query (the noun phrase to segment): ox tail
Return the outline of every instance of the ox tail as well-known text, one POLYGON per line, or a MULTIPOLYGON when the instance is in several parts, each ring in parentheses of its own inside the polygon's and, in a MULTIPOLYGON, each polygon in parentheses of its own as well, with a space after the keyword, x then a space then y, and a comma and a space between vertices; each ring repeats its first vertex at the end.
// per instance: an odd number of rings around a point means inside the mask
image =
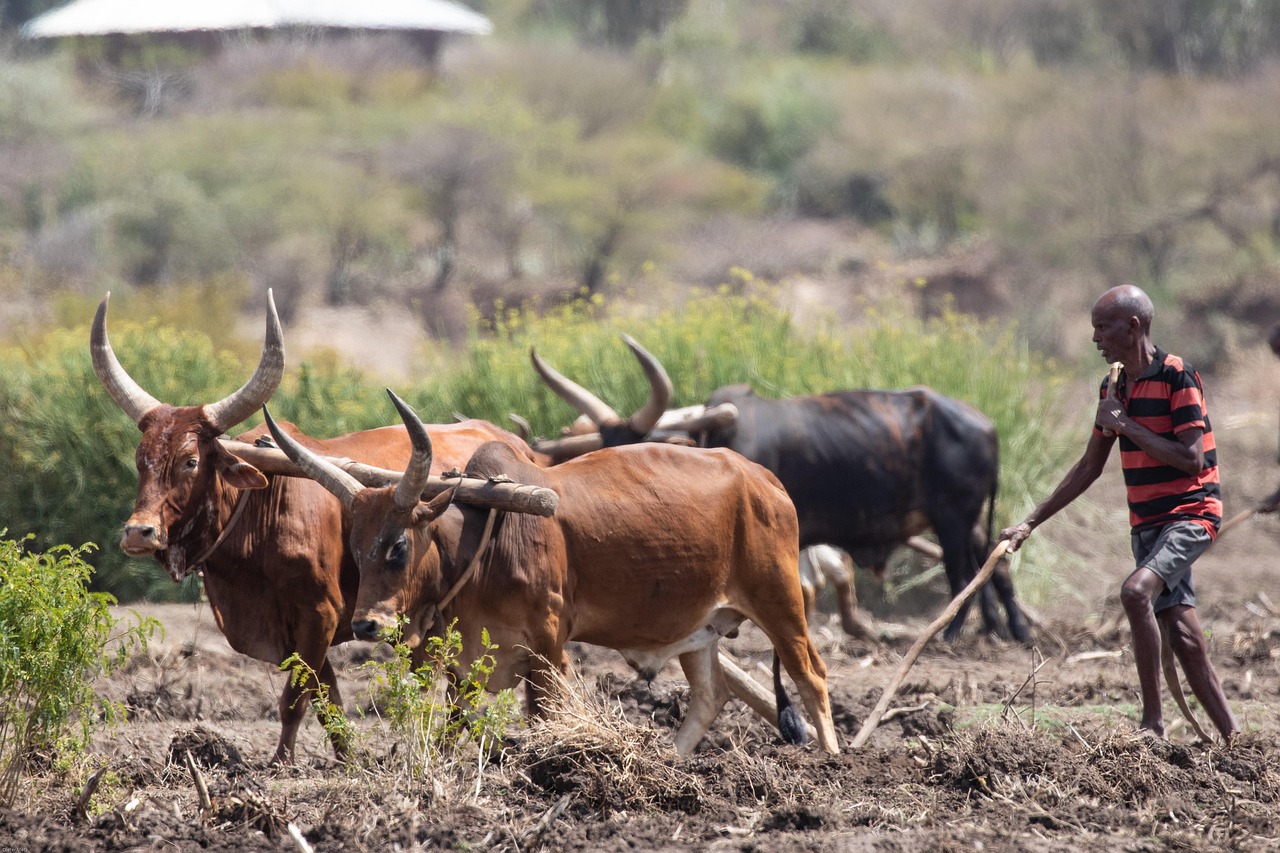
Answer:
POLYGON ((784 742, 802 746, 807 745, 809 739, 804 721, 797 710, 792 704, 782 684, 779 655, 775 651, 773 663, 773 674, 779 730, 784 742))

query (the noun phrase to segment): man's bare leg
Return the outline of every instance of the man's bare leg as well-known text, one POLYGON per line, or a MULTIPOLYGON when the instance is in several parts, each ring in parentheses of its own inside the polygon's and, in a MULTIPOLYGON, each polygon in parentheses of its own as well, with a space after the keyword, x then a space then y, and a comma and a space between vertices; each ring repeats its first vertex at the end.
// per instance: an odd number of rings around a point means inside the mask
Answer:
POLYGON ((1152 603, 1165 588, 1162 579, 1148 568, 1138 568, 1125 580, 1121 590, 1121 600, 1131 628, 1132 643, 1139 680, 1142 704, 1140 728, 1161 737, 1165 734, 1163 719, 1160 681, 1161 671, 1161 638, 1152 603))
POLYGON ((1192 691, 1217 729, 1224 742, 1228 745, 1240 729, 1227 701, 1219 679, 1208 657, 1204 635, 1195 608, 1179 604, 1162 612, 1158 617, 1167 627, 1171 646, 1182 666, 1192 691))

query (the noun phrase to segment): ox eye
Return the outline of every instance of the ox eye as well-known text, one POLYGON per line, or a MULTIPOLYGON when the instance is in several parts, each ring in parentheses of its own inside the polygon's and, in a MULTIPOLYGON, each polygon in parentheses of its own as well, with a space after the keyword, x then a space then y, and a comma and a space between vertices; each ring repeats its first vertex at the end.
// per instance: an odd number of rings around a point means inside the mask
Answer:
POLYGON ((186 460, 184 467, 188 470, 193 470, 197 468, 199 464, 199 460, 198 457, 191 457, 186 460))
POLYGON ((406 538, 402 536, 388 548, 386 555, 385 563, 387 569, 397 571, 403 571, 407 565, 408 547, 406 538))

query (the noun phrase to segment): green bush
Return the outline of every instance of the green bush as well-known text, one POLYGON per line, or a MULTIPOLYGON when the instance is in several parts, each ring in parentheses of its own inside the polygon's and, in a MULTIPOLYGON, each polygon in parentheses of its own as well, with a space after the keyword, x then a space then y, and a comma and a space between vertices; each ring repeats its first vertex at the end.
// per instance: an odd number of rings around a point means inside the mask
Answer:
POLYGON ((0 806, 13 806, 27 762, 35 752, 56 748, 65 753, 81 751, 87 744, 94 724, 99 720, 114 721, 122 717, 123 707, 98 700, 91 689, 92 679, 121 665, 132 648, 145 644, 156 624, 144 619, 113 638, 116 623, 109 608, 115 599, 106 594, 87 592, 91 568, 82 557, 93 546, 56 546, 43 553, 28 553, 23 545, 33 537, 18 541, 0 538, 0 806), (116 640, 113 653, 107 650, 108 642, 116 640))
POLYGON ((709 130, 709 149, 716 155, 734 164, 783 177, 796 162, 811 150, 835 125, 835 110, 816 94, 801 71, 795 70, 744 83, 729 93, 719 104, 709 130))

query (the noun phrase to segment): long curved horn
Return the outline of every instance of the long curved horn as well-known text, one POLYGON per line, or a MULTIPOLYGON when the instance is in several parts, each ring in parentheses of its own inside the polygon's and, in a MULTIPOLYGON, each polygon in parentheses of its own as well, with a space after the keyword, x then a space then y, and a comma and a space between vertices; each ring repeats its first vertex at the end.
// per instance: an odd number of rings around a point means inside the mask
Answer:
POLYGON ((108 290, 97 309, 91 331, 91 351, 94 370, 102 384, 113 399, 137 424, 148 411, 160 405, 160 401, 150 395, 130 377, 120 364, 111 347, 105 325, 110 292, 108 290))
POLYGON ((282 332, 271 289, 267 293, 268 306, 265 337, 262 356, 253 376, 238 390, 222 400, 204 407, 206 416, 216 430, 225 431, 248 418, 268 401, 280 383, 283 376, 285 359, 282 332))
POLYGON ((411 407, 388 389, 386 390, 399 413, 409 433, 413 447, 413 451, 404 476, 397 485, 394 495, 394 505, 399 512, 406 512, 417 505, 428 482, 433 453, 431 440, 425 426, 411 407))
POLYGON ((695 433, 723 428, 735 422, 738 416, 738 409, 733 403, 723 403, 710 408, 700 405, 665 412, 657 425, 656 429, 669 431, 695 433))
POLYGON ((517 433, 527 444, 530 443, 532 436, 532 429, 528 420, 517 414, 509 412, 508 417, 517 427, 517 433))
POLYGON ((536 353, 535 349, 531 348, 530 355, 534 367, 544 381, 555 393, 598 426, 607 422, 621 420, 615 411, 592 393, 581 386, 573 382, 545 363, 536 353))
POLYGON ((266 425, 278 446, 309 477, 314 480, 339 499, 348 510, 352 509, 355 495, 364 488, 362 484, 346 472, 326 461, 300 444, 296 440, 280 429, 264 404, 262 410, 266 425))
POLYGON ((603 437, 599 432, 586 434, 565 436, 559 439, 533 440, 530 444, 531 448, 536 451, 551 456, 555 464, 603 448, 603 437))
POLYGON ((647 434, 652 431, 667 408, 673 395, 673 387, 668 375, 660 362, 629 336, 624 334, 623 339, 640 363, 650 384, 651 391, 649 399, 644 406, 630 417, 627 424, 639 434, 647 434))

